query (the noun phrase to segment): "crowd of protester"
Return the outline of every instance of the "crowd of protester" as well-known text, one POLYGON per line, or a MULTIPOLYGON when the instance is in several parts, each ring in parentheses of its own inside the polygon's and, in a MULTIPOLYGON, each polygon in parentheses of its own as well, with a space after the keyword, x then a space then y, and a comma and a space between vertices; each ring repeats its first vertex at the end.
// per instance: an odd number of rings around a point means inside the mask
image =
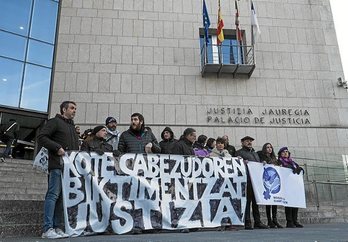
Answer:
MULTIPOLYGON (((105 124, 96 126, 92 129, 88 129, 81 133, 79 126, 73 126, 73 120, 76 110, 76 104, 71 101, 66 101, 61 104, 60 108, 61 114, 57 114, 55 118, 51 119, 41 131, 37 140, 49 150, 49 187, 45 201, 45 226, 42 238, 61 238, 67 235, 62 230, 57 227, 55 210, 61 195, 61 187, 55 189, 60 181, 61 171, 61 164, 59 165, 57 158, 63 154, 67 150, 76 150, 77 146, 81 151, 94 152, 101 155, 105 152, 112 152, 114 156, 118 156, 124 153, 148 153, 171 154, 205 157, 240 157, 246 164, 249 161, 260 162, 288 168, 292 170, 294 174, 300 174, 303 169, 290 157, 290 153, 287 147, 282 147, 278 153, 278 158, 275 154, 274 149, 271 143, 265 143, 260 151, 256 152, 252 145, 254 138, 247 136, 241 138, 241 148, 237 150, 234 146, 229 143, 229 139, 227 135, 215 138, 206 136, 204 134, 197 136, 195 128, 186 128, 180 138, 176 139, 174 133, 170 127, 165 127, 161 133, 161 140, 159 143, 149 127, 145 126, 145 120, 143 115, 139 113, 133 113, 131 117, 129 129, 121 133, 117 129, 117 120, 113 117, 106 118, 105 124), (76 138, 65 140, 74 136, 79 138, 79 143, 76 138), (55 174, 54 172, 58 173, 52 178, 51 174, 55 174), (70 131, 72 126, 75 134, 70 131)), ((246 166, 247 172, 247 187, 245 215, 245 229, 253 229, 284 228, 278 221, 277 214, 277 206, 266 206, 266 211, 268 223, 267 225, 262 222, 249 175, 248 166, 246 166), (252 225, 250 213, 252 208, 254 224, 252 225)), ((304 226, 299 223, 297 218, 298 208, 285 207, 286 221, 286 227, 291 228, 301 228, 304 226)), ((190 232, 187 229, 181 232, 190 232)))

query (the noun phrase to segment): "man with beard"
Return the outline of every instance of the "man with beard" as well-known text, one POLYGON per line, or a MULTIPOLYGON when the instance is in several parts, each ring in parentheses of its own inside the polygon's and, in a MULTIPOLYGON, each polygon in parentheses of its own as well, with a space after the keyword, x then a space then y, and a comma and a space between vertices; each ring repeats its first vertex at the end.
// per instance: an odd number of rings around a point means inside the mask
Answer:
POLYGON ((252 210, 254 221, 254 228, 262 229, 266 229, 269 227, 261 222, 259 209, 257 204, 256 201, 252 185, 247 165, 248 161, 261 162, 261 161, 257 153, 253 148, 252 145, 253 138, 249 136, 246 136, 241 139, 242 147, 242 148, 236 151, 236 156, 241 157, 243 158, 245 165, 246 163, 247 177, 247 198, 245 212, 245 229, 250 230, 254 229, 253 228, 251 224, 250 210, 250 206, 252 206, 252 210))
POLYGON ((145 128, 145 124, 143 115, 139 113, 133 113, 131 116, 131 124, 129 129, 121 134, 118 146, 118 150, 122 153, 160 153, 161 149, 158 143, 156 138, 151 131, 145 128))
POLYGON ((116 131, 117 125, 117 120, 113 117, 108 117, 105 122, 107 134, 106 137, 106 142, 112 146, 113 148, 113 150, 117 150, 119 141, 120 133, 117 129, 116 131))

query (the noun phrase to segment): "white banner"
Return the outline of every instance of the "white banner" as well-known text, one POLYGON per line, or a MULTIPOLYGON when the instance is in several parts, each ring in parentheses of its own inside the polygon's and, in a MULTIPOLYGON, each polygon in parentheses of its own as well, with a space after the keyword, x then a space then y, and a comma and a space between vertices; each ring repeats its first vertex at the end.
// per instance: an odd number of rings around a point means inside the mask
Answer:
POLYGON ((108 231, 120 234, 129 232, 136 228, 141 230, 156 229, 162 229, 171 230, 189 228, 216 227, 223 225, 243 225, 246 200, 246 170, 243 162, 236 158, 210 158, 188 157, 178 155, 140 154, 124 154, 117 162, 111 154, 98 155, 94 153, 90 155, 85 152, 73 152, 68 156, 64 158, 64 170, 62 178, 66 233, 71 236, 108 231))
POLYGON ((303 171, 299 174, 293 174, 292 169, 277 166, 269 165, 264 165, 258 162, 252 162, 248 161, 248 166, 253 188, 257 204, 262 205, 280 205, 290 207, 306 208, 305 193, 303 178, 303 171))

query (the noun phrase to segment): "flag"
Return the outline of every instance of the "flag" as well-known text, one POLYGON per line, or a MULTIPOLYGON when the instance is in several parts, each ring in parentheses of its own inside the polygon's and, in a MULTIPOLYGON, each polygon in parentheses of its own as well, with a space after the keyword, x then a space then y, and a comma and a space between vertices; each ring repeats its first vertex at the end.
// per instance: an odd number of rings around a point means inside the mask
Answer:
POLYGON ((259 35, 261 34, 260 28, 257 17, 253 2, 251 0, 251 23, 253 32, 252 41, 253 45, 255 42, 255 37, 256 37, 254 32, 254 28, 256 28, 258 36, 259 35))
POLYGON ((239 11, 238 7, 237 0, 235 0, 235 11, 236 9, 235 17, 236 33, 236 37, 238 42, 241 42, 242 40, 242 33, 240 29, 239 20, 239 11))
POLYGON ((217 32, 217 44, 220 45, 224 40, 224 35, 223 30, 224 24, 221 14, 220 0, 218 0, 218 15, 217 32))
POLYGON ((203 19, 204 33, 206 44, 210 43, 209 42, 208 34, 208 30, 210 25, 210 21, 208 13, 206 6, 205 0, 203 0, 203 19))

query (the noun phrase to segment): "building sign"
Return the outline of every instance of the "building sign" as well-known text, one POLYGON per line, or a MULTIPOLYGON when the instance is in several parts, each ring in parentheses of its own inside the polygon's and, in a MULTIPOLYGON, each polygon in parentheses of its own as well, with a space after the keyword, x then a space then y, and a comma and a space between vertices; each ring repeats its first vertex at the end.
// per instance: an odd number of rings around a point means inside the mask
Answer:
POLYGON ((224 225, 243 225, 246 200, 246 171, 244 163, 236 158, 208 158, 188 157, 177 155, 151 154, 126 154, 116 160, 110 155, 105 154, 101 156, 94 153, 80 152, 73 152, 68 156, 64 157, 64 170, 62 178, 64 210, 66 231, 71 237, 91 233, 101 233, 107 231, 119 234, 130 232, 135 229, 145 230, 156 229, 174 230, 188 228, 205 228, 218 227, 224 225))
POLYGON ((308 110, 299 108, 298 109, 286 108, 266 108, 256 113, 252 108, 228 107, 208 107, 206 112, 207 116, 207 124, 232 125, 267 125, 282 126, 289 125, 300 126, 311 125, 310 114, 308 110))

